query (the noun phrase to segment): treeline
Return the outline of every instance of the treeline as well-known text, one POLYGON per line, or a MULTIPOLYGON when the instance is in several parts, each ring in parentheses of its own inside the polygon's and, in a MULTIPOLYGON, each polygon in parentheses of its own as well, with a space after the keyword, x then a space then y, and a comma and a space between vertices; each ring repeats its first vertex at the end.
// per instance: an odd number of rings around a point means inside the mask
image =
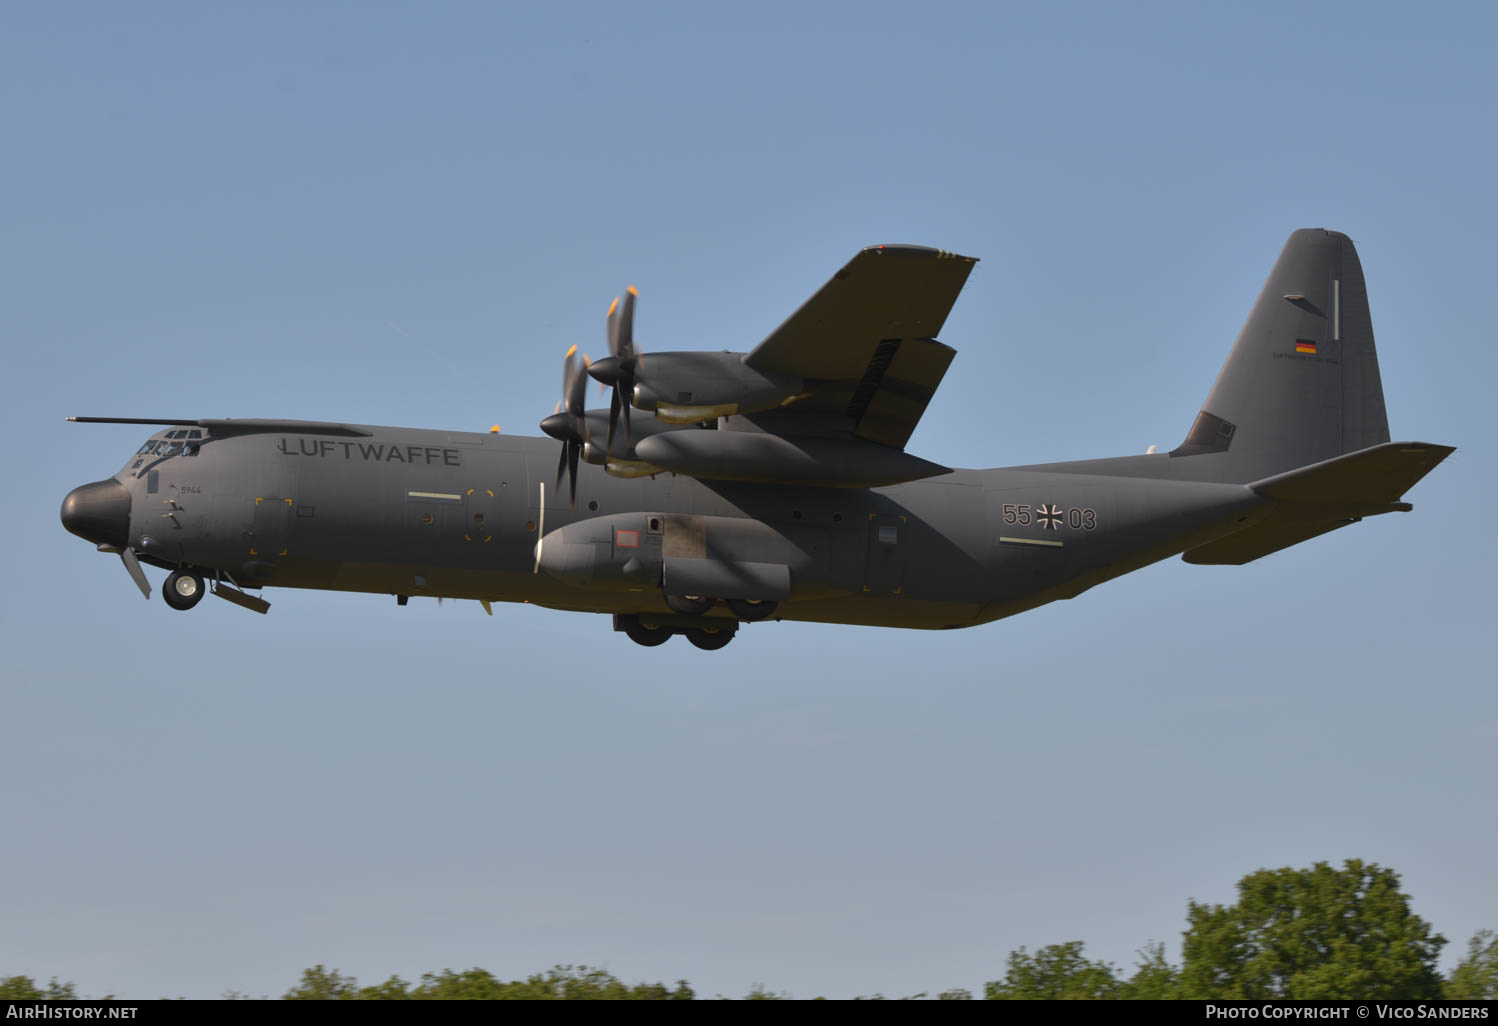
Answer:
MULTIPOLYGON (((1349 859, 1340 870, 1322 862, 1308 869, 1260 870, 1238 882, 1238 902, 1227 906, 1189 903, 1180 964, 1167 961, 1164 943, 1147 943, 1131 973, 1086 957, 1083 942, 1076 941, 1009 953, 1004 977, 984 985, 985 999, 1276 999, 1281 1000, 1498 999, 1498 934, 1479 930, 1451 974, 1442 977, 1436 964, 1446 940, 1411 911, 1395 871, 1349 859)), ((320 965, 304 971, 298 984, 282 996, 289 1000, 691 1000, 699 997, 687 982, 626 984, 605 970, 565 965, 519 980, 505 981, 482 969, 428 973, 412 984, 395 975, 378 985, 360 987, 355 979, 320 965)), ((53 980, 44 986, 23 975, 0 980, 0 1000, 70 1000, 79 998, 74 985, 53 980)), ((955 989, 912 998, 972 1000, 969 990, 955 989)), ((789 998, 756 985, 745 1000, 789 998)), ((225 998, 247 997, 231 990, 225 998)))

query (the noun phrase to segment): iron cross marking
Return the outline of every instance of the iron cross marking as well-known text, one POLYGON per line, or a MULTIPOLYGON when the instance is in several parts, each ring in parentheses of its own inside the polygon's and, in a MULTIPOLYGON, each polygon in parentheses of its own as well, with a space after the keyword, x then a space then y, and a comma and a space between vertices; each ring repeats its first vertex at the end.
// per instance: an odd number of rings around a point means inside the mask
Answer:
POLYGON ((1053 505, 1040 504, 1036 509, 1036 517, 1039 523, 1046 529, 1055 530, 1060 527, 1063 517, 1063 510, 1053 505))

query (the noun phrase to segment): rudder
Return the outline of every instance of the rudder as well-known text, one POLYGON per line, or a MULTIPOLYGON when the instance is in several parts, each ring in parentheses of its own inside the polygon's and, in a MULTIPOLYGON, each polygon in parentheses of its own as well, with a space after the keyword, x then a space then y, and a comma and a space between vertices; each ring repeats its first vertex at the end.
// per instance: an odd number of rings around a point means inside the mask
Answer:
POLYGON ((1302 229, 1292 233, 1279 256, 1189 434, 1171 457, 1190 457, 1205 473, 1191 477, 1228 482, 1252 482, 1390 441, 1363 271, 1352 240, 1342 233, 1321 229, 1302 229))

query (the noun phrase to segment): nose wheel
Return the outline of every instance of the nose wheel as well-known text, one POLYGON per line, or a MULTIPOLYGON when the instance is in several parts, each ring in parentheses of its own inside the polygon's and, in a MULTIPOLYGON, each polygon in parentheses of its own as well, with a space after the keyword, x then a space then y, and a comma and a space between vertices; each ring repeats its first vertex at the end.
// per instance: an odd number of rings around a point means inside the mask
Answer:
POLYGON ((193 571, 177 570, 168 576, 162 590, 162 597, 170 607, 176 610, 183 611, 193 608, 201 599, 206 589, 203 577, 193 571))

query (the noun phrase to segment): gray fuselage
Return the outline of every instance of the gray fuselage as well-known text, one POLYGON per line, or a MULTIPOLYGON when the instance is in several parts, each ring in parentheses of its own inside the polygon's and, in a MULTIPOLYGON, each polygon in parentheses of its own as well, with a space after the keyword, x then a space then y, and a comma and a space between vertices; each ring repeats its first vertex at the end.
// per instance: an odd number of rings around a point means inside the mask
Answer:
POLYGON ((586 463, 580 469, 575 510, 556 483, 557 442, 541 438, 358 425, 369 436, 349 438, 276 430, 204 440, 196 454, 139 454, 116 477, 130 492, 129 544, 150 564, 229 573, 239 584, 520 602, 597 613, 665 613, 658 562, 663 550, 726 563, 789 567, 789 594, 774 616, 783 619, 935 629, 972 626, 1080 593, 1085 588, 1241 529, 1265 501, 1243 485, 1170 480, 1178 462, 1165 455, 1013 469, 970 470, 881 489, 807 488, 709 481, 668 474, 622 480, 586 463), (538 572, 537 540, 545 534, 548 546, 570 543, 588 547, 588 574, 538 572), (650 557, 643 572, 617 544, 626 541, 650 557))

